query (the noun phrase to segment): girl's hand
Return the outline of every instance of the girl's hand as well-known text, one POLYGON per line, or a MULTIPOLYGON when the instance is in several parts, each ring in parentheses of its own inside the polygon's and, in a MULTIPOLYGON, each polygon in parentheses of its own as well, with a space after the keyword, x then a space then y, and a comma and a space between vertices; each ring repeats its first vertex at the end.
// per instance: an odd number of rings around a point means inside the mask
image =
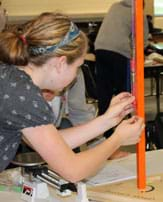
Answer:
POLYGON ((132 94, 128 92, 122 92, 112 98, 111 103, 110 101, 110 106, 121 102, 123 100, 127 98, 132 96, 132 94))
POLYGON ((145 126, 143 119, 137 116, 133 116, 133 117, 127 120, 123 120, 121 124, 117 127, 114 133, 114 134, 119 136, 121 142, 119 143, 122 145, 130 145, 138 143, 140 139, 140 136, 145 126))
POLYGON ((108 120, 111 124, 111 127, 113 127, 120 123, 124 117, 134 111, 134 107, 133 104, 135 100, 135 97, 131 95, 131 94, 127 92, 123 92, 112 98, 110 105, 108 109, 105 113, 106 116, 108 116, 108 120))

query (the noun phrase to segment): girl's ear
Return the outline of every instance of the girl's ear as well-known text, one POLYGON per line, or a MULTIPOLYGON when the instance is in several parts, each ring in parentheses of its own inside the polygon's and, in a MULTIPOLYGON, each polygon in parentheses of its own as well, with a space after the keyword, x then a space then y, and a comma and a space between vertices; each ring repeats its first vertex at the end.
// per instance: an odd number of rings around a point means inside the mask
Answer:
POLYGON ((60 63, 67 64, 67 57, 65 56, 62 56, 58 57, 60 63))
POLYGON ((66 64, 67 64, 67 60, 66 56, 59 56, 61 57, 57 57, 57 64, 55 65, 56 67, 57 72, 58 72, 62 71, 66 64))

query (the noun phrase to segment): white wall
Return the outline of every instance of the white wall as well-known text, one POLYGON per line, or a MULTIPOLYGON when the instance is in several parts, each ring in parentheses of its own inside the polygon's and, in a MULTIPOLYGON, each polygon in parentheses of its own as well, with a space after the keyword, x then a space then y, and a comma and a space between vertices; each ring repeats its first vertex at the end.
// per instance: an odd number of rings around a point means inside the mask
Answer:
MULTIPOLYGON (((42 12, 47 11, 53 11, 57 10, 68 13, 105 13, 111 5, 113 3, 121 0, 0 0, 2 1, 2 5, 8 10, 9 16, 15 16, 32 15, 36 15, 42 12)), ((146 8, 145 9, 146 13, 151 14, 153 13, 153 0, 145 0, 146 4, 146 8)))
POLYGON ((153 15, 153 10, 154 12, 153 5, 153 1, 155 0, 145 0, 145 13, 148 14, 153 15))
MULTIPOLYGON (((25 19, 39 14, 45 11, 56 11, 56 10, 67 14, 75 18, 77 18, 80 16, 88 18, 88 19, 92 17, 104 16, 104 15, 112 4, 113 3, 120 0, 1 0, 2 2, 3 8, 4 6, 7 10, 9 15, 9 19, 10 21, 19 20, 20 18, 24 18, 25 19)), ((153 1, 155 0, 145 0, 146 5, 145 9, 145 13, 153 15, 153 1)), ((163 18, 154 18, 154 20, 155 26, 163 28, 163 18)))
POLYGON ((163 29, 163 17, 155 17, 154 20, 154 25, 156 28, 160 28, 163 29))
POLYGON ((40 14, 41 12, 48 11, 57 11, 55 10, 69 14, 82 14, 93 13, 91 14, 98 13, 106 13, 110 5, 114 2, 119 1, 117 0, 2 0, 2 4, 7 10, 9 14, 9 16, 31 16, 40 14))
MULTIPOLYGON (((145 0, 146 6, 145 10, 146 14, 150 14, 150 15, 154 16, 154 0, 145 0)), ((162 28, 163 30, 163 17, 155 17, 153 18, 154 20, 154 26, 158 28, 162 28)))

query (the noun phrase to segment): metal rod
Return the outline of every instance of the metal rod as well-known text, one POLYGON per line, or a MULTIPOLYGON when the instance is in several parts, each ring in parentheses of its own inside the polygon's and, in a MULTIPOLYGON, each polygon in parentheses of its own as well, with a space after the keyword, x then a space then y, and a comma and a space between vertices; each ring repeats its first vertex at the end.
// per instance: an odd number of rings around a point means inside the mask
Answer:
POLYGON ((54 172, 48 169, 48 173, 53 176, 56 177, 54 178, 60 180, 60 177, 54 172))
POLYGON ((57 180, 54 178, 44 173, 41 174, 41 175, 46 178, 54 182, 55 184, 60 185, 59 180, 57 180))
POLYGON ((60 186, 57 186, 59 185, 52 183, 54 182, 51 182, 42 176, 38 175, 36 177, 42 181, 45 182, 55 188, 59 190, 60 192, 60 186))

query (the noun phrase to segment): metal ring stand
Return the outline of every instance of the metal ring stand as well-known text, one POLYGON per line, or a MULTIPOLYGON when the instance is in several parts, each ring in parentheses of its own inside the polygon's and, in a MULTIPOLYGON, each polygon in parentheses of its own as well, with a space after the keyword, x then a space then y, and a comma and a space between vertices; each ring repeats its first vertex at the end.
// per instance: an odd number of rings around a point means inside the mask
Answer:
POLYGON ((12 162, 13 164, 21 167, 21 170, 22 176, 25 176, 25 168, 29 167, 33 167, 40 166, 46 163, 45 162, 41 157, 40 157, 38 153, 34 152, 26 152, 28 153, 23 153, 16 155, 15 159, 12 162))

